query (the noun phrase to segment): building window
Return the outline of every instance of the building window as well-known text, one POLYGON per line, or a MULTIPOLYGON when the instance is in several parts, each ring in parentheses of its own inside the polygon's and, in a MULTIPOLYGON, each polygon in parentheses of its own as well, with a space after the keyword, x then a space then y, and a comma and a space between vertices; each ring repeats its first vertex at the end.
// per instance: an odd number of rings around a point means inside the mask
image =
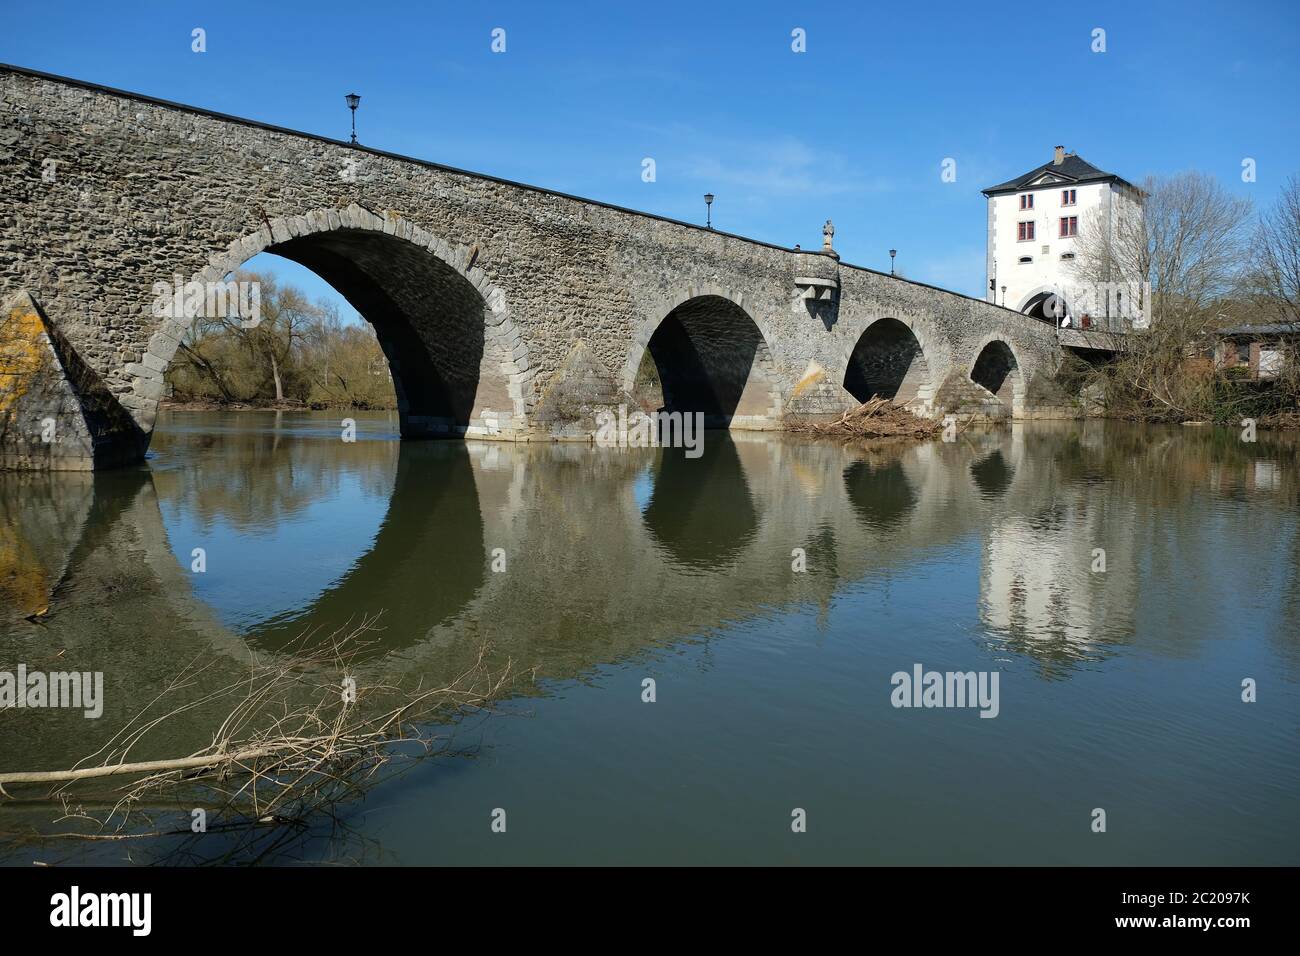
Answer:
POLYGON ((1250 362, 1250 342, 1241 342, 1237 344, 1237 358, 1239 362, 1248 365, 1250 362))
POLYGON ((1077 230, 1078 216, 1072 216, 1070 217, 1060 217, 1060 237, 1070 237, 1077 236, 1077 230))
POLYGON ((1019 208, 1022 210, 1029 210, 1034 208, 1034 198, 1033 194, 1023 194, 1019 196, 1019 208))
POLYGON ((1018 223, 1018 241, 1033 241, 1035 238, 1035 223, 1032 221, 1023 221, 1018 223))
POLYGON ((1060 257, 1061 261, 1067 261, 1075 259, 1075 253, 1068 252, 1066 253, 1062 253, 1060 257))
POLYGON ((1018 259, 1019 264, 1030 264, 1033 262, 1033 258, 1030 256, 1023 256, 1018 259))
POLYGON ((1077 194, 1077 190, 1073 189, 1062 190, 1061 204, 1064 206, 1072 206, 1076 204, 1077 194))

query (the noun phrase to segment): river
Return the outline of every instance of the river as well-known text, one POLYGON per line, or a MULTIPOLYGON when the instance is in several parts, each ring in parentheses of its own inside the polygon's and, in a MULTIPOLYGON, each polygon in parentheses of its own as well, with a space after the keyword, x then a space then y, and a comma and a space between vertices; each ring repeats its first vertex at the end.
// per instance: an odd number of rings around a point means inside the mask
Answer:
MULTIPOLYGON (((957 441, 872 449, 761 434, 708 432, 698 461, 671 450, 480 442, 399 443, 395 415, 358 413, 356 441, 343 441, 338 413, 164 413, 146 466, 93 476, 0 474, 0 670, 72 668, 104 674, 103 715, 51 709, 0 709, 0 771, 65 768, 99 747, 191 660, 236 672, 248 650, 272 659, 305 632, 325 633, 380 613, 366 675, 447 680, 484 645, 523 676, 495 710, 456 722, 448 749, 341 809, 348 836, 316 832, 278 862, 449 863, 1300 864, 1300 499, 1293 437, 1105 423, 1035 423, 958 435, 957 441), (898 706, 897 678, 916 670, 996 675, 996 708, 898 706)), ((149 861, 150 847, 20 838, 53 826, 47 807, 0 803, 0 861, 149 861)), ((212 739, 199 715, 182 715, 154 735, 157 753, 188 754, 212 739)))

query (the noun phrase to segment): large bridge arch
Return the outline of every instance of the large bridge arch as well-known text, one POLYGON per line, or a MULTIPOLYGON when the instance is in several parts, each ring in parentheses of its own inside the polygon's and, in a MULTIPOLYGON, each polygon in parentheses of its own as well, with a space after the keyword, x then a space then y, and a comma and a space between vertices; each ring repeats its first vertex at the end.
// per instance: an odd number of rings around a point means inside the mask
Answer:
POLYGON ((668 300, 657 302, 635 331, 622 374, 622 389, 644 406, 668 411, 703 412, 706 427, 748 429, 779 428, 783 398, 779 377, 771 347, 772 332, 747 309, 744 296, 724 287, 702 287, 683 290, 668 300))
MULTIPOLYGON (((373 325, 390 365, 397 396, 403 438, 492 434, 524 428, 529 398, 520 384, 530 366, 526 347, 512 318, 506 294, 472 264, 478 250, 453 246, 392 212, 381 217, 355 204, 343 209, 316 209, 304 215, 267 219, 262 228, 237 239, 188 280, 203 286, 224 281, 259 252, 272 253, 302 264, 331 284, 373 325)), ((146 435, 153 429, 164 376, 192 320, 182 317, 166 317, 151 337, 142 362, 131 368, 132 400, 125 403, 146 435)))

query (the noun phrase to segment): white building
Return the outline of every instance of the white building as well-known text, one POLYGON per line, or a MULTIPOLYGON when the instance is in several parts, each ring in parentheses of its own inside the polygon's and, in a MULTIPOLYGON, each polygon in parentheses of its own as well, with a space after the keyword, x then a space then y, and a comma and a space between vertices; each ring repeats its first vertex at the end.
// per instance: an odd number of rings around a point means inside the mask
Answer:
POLYGON ((1143 193, 1118 175, 1101 170, 1056 145, 1053 160, 1011 180, 982 190, 988 200, 986 300, 1049 321, 1083 328, 1094 326, 1096 317, 1127 314, 1126 303, 1111 300, 1123 294, 1096 289, 1094 300, 1073 310, 1070 290, 1080 286, 1074 270, 1078 233, 1093 222, 1112 232, 1122 216, 1142 216, 1143 193))

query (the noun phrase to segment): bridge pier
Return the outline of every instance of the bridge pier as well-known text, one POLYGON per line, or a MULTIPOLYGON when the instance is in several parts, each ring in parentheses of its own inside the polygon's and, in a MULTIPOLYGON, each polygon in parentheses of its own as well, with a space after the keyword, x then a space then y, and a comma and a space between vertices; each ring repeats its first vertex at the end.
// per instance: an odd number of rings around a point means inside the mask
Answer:
POLYGON ((53 325, 29 292, 19 292, 0 302, 0 469, 44 471, 88 471, 142 461, 149 438, 53 325))

